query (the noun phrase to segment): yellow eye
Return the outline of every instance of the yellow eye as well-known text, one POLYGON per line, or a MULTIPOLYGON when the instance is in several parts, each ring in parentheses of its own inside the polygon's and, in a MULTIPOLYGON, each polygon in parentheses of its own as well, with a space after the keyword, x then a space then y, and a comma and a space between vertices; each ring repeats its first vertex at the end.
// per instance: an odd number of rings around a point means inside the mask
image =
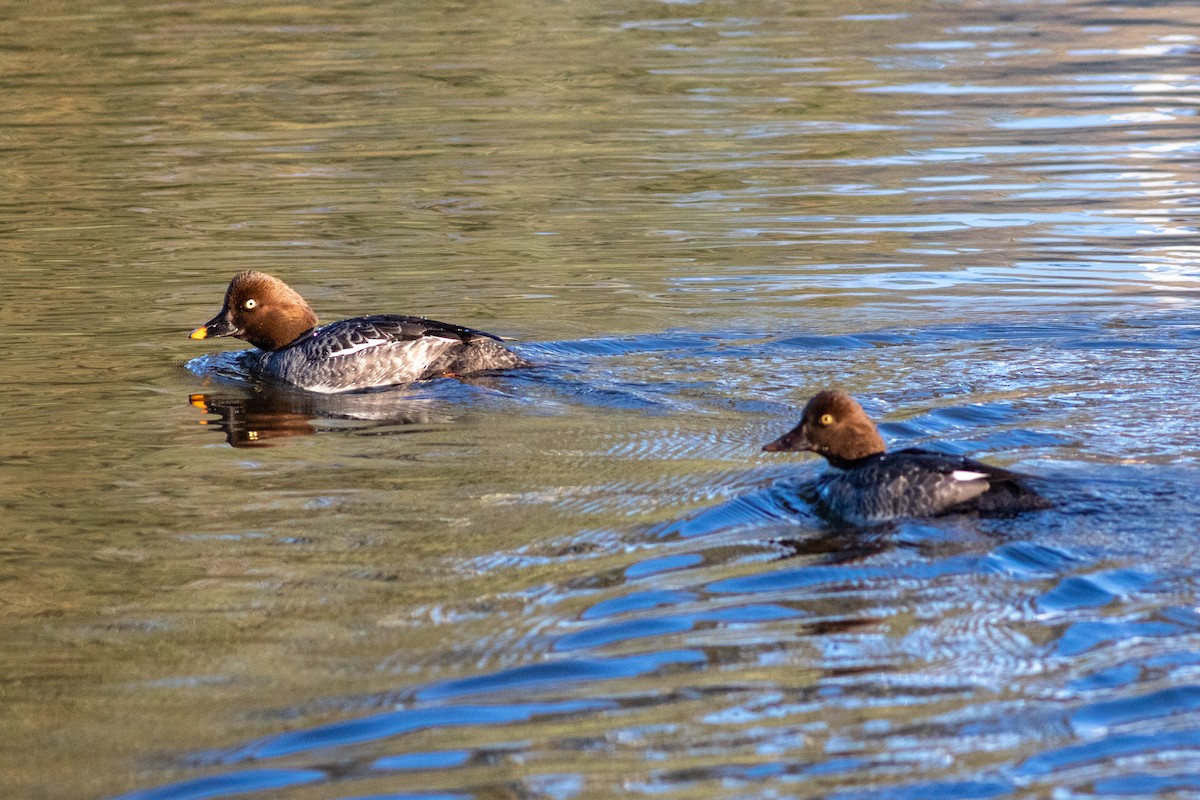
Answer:
POLYGON ((250 298, 245 300, 243 304, 243 308, 247 310, 253 310, 257 306, 257 302, 254 298, 250 298))
POLYGON ((833 423, 834 419, 833 415, 828 413, 824 413, 819 419, 819 423, 822 425, 829 425, 833 423))

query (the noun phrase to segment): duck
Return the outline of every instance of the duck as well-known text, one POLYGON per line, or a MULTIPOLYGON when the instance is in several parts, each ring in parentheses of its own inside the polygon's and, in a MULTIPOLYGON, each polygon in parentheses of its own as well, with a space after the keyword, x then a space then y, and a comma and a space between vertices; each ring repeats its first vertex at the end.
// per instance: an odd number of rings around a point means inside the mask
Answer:
POLYGON ((810 451, 824 457, 830 468, 804 487, 801 494, 821 515, 833 521, 856 526, 869 526, 904 518, 919 518, 955 514, 976 514, 982 516, 1004 516, 1051 507, 1051 503, 1027 484, 1032 477, 997 467, 970 458, 919 448, 909 448, 889 452, 876 426, 856 400, 839 390, 822 390, 807 402, 799 425, 762 447, 767 452, 810 451))
POLYGON ((250 269, 234 276, 228 286, 221 310, 210 321, 192 331, 189 338, 201 340, 229 336, 247 341, 257 349, 248 352, 243 363, 253 377, 278 381, 317 393, 337 393, 406 384, 438 377, 453 377, 533 366, 530 362, 505 347, 498 336, 474 329, 417 316, 382 314, 356 317, 319 325, 317 316, 302 296, 278 278, 250 269))

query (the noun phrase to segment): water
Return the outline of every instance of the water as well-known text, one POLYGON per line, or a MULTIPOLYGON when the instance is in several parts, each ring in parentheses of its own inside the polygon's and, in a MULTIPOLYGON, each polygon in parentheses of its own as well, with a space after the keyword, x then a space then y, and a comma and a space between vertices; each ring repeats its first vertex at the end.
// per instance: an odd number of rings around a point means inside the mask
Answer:
POLYGON ((951 798, 1200 797, 1200 617, 1196 606, 1200 261, 1196 243, 1200 31, 1187 4, 984 3, 782 4, 754 2, 232 5, 9 4, 1 9, 0 324, 5 425, 0 433, 0 786, 8 798, 700 797, 951 798), (229 276, 252 267, 284 277, 327 319, 378 311, 421 313, 503 334, 540 367, 525 373, 340 398, 255 390, 241 382, 227 342, 185 338, 216 311, 229 276), (788 487, 820 468, 812 458, 760 453, 826 384, 853 391, 895 445, 929 443, 1053 478, 1054 511, 1001 520, 936 519, 861 531, 829 529, 796 502, 788 487))

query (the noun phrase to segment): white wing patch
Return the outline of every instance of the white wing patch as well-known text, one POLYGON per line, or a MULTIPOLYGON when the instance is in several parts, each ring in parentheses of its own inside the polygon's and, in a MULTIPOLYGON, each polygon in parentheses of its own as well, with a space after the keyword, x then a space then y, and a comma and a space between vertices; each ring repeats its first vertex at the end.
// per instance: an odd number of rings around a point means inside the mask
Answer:
POLYGON ((988 478, 988 474, 973 471, 961 470, 955 470, 949 475, 952 479, 965 482, 975 481, 988 478))
POLYGON ((389 343, 391 339, 370 339, 347 348, 331 352, 327 356, 331 358, 347 356, 358 352, 389 343))

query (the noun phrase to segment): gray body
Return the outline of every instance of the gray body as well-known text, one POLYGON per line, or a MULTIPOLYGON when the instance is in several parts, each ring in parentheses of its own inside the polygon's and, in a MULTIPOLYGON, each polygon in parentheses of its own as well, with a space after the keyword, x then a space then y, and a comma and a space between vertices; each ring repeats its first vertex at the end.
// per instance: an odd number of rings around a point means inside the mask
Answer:
POLYGON ((955 513, 974 513, 986 515, 1002 515, 1049 507, 1049 502, 1020 482, 1023 476, 964 457, 912 448, 869 456, 842 469, 831 468, 805 487, 803 494, 823 515, 851 525, 870 525, 907 517, 926 517, 955 513))
POLYGON ((503 346, 498 338, 480 331, 417 317, 393 315, 375 315, 338 321, 314 329, 287 346, 274 350, 250 352, 248 365, 251 370, 313 392, 330 393, 402 384, 449 374, 459 375, 529 366, 528 362, 503 346))

